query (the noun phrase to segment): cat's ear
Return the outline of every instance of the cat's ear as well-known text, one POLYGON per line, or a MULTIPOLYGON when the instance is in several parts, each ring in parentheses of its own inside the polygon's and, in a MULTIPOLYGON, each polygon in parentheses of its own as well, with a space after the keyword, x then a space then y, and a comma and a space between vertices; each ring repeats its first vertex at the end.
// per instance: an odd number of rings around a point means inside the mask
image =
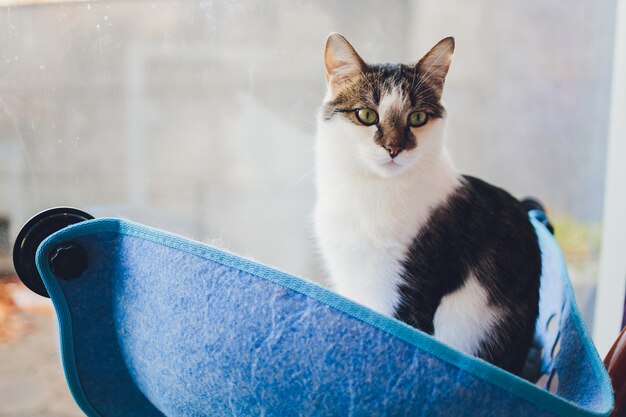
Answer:
POLYGON ((337 87, 354 77, 364 72, 367 66, 349 42, 341 35, 337 33, 331 33, 327 38, 324 57, 326 70, 326 79, 330 89, 335 92, 337 87))
POLYGON ((421 79, 441 90, 443 87, 450 65, 455 46, 455 42, 453 37, 448 37, 440 41, 427 52, 415 65, 420 74, 421 79))

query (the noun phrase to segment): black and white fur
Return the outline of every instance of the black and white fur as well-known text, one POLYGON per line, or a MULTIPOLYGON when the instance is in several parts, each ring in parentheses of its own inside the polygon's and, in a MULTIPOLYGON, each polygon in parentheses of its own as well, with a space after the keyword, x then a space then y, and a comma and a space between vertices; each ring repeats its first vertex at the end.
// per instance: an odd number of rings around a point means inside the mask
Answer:
POLYGON ((384 314, 395 317, 428 333, 457 349, 484 359, 511 372, 520 372, 532 341, 537 314, 541 260, 537 239, 526 213, 517 200, 504 191, 475 178, 459 175, 444 146, 445 114, 441 96, 454 49, 454 39, 447 38, 438 43, 416 64, 366 64, 344 37, 331 33, 327 42, 325 55, 328 89, 318 123, 316 143, 316 172, 317 202, 315 212, 315 228, 319 246, 335 290, 341 294, 384 314), (378 113, 379 121, 367 127, 355 117, 354 110, 368 107, 378 113), (408 114, 423 110, 428 116, 428 121, 423 127, 410 127, 407 122, 408 114))

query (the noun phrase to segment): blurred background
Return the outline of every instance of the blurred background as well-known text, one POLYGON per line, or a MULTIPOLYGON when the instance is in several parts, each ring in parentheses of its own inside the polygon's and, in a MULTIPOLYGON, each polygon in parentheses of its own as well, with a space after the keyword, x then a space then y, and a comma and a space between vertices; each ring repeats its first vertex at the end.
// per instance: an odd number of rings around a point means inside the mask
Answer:
POLYGON ((48 301, 27 291, 16 282, 10 260, 11 245, 21 225, 37 212, 55 205, 74 205, 96 216, 124 217, 203 241, 219 241, 221 246, 292 273, 324 283, 311 232, 311 215, 314 202, 313 153, 316 114, 325 91, 323 49, 328 32, 341 31, 367 61, 414 61, 442 37, 455 35, 457 46, 444 97, 449 112, 448 146, 460 170, 505 188, 518 197, 534 195, 547 205, 567 258, 579 304, 588 326, 592 325, 601 234, 615 23, 616 0, 590 2, 585 0, 475 1, 287 1, 46 1, 0 0, 0 295, 0 417, 79 416, 64 382, 57 351, 55 318, 48 301))

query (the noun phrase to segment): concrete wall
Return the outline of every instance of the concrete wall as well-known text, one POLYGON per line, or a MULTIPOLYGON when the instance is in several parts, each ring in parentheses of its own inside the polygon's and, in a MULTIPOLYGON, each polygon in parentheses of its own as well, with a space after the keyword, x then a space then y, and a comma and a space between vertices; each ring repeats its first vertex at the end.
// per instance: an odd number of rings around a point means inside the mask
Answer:
POLYGON ((221 1, 90 2, 0 9, 0 214, 10 217, 12 234, 31 214, 53 205, 75 205, 99 215, 121 215, 200 239, 221 238, 232 249, 300 275, 320 277, 310 235, 310 215, 313 202, 312 153, 316 111, 324 92, 323 43, 329 31, 343 31, 366 59, 413 61, 439 39, 452 33, 458 42, 445 96, 450 116, 449 145, 460 169, 511 190, 516 195, 536 194, 557 212, 565 212, 585 221, 601 219, 612 49, 614 2, 560 1, 406 1, 239 2, 221 1))

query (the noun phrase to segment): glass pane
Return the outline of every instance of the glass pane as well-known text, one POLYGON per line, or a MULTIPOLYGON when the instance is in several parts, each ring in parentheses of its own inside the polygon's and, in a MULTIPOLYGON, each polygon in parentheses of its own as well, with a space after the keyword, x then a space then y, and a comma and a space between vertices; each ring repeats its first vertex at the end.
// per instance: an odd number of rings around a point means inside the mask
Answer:
MULTIPOLYGON (((41 2, 4 0, 0 10, 0 270, 9 273, 10 263, 5 235, 13 239, 22 224, 35 212, 57 205, 77 206, 97 216, 120 216, 219 245, 292 273, 323 282, 323 274, 314 246, 310 216, 314 202, 313 153, 316 115, 325 92, 323 48, 326 35, 333 30, 344 33, 367 61, 414 61, 439 39, 453 34, 458 44, 446 87, 449 150, 460 170, 507 189, 518 197, 536 195, 549 209, 568 260, 580 305, 590 326, 601 224, 615 2, 570 1, 565 8, 561 2, 367 1, 172 1, 41 2)), ((47 307, 29 298, 9 279, 0 280, 0 412, 0 414, 80 415, 60 392, 63 385, 54 348, 53 316, 37 314, 47 307), (22 386, 36 399, 18 396, 22 386)))

